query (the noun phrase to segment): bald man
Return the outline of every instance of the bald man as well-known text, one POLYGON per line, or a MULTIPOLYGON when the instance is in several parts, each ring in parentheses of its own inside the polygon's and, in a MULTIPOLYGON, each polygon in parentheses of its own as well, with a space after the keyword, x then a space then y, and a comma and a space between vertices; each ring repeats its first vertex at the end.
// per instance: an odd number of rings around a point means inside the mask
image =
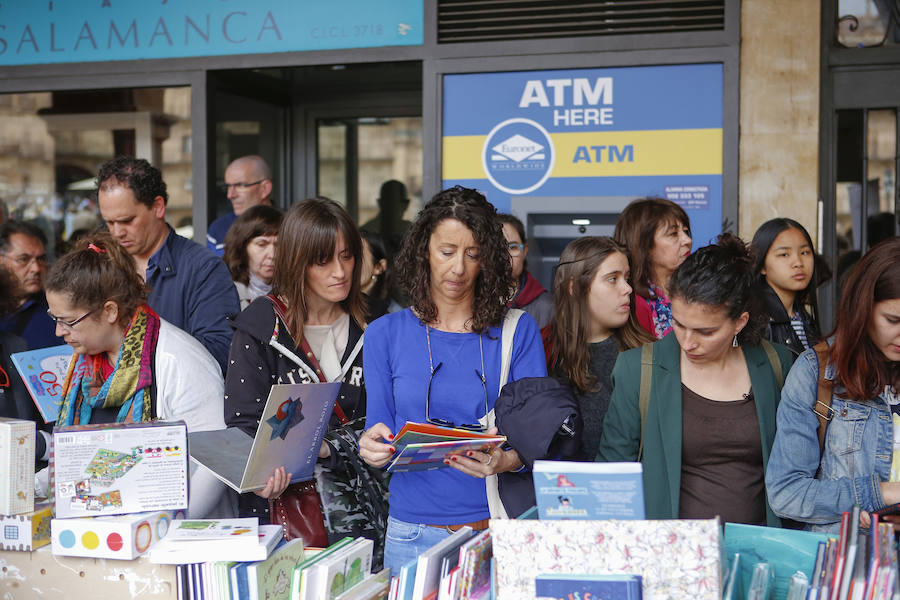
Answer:
POLYGON ((222 216, 213 221, 208 228, 207 239, 208 248, 220 256, 224 255, 224 240, 227 232, 238 216, 250 207, 261 204, 271 205, 271 194, 273 187, 271 179, 272 175, 270 167, 259 155, 249 155, 238 158, 229 164, 225 172, 225 189, 229 200, 232 204, 233 211, 222 216))

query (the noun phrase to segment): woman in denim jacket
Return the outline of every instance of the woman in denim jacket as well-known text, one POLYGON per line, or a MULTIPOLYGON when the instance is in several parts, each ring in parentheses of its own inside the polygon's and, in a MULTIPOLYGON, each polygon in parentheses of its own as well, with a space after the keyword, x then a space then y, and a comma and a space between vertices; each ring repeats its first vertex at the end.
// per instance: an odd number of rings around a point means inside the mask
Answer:
POLYGON ((815 350, 807 350, 796 361, 786 381, 777 415, 777 432, 766 474, 766 482, 771 508, 780 516, 806 523, 808 530, 838 532, 842 513, 857 504, 862 508, 861 525, 868 526, 870 512, 900 501, 900 474, 892 472, 892 459, 900 432, 894 430, 893 421, 900 423, 900 401, 898 381, 900 354, 900 239, 894 238, 875 247, 860 261, 846 282, 841 299, 838 322, 830 347, 824 377, 833 390, 824 449, 821 454, 817 435, 818 419, 813 409, 817 399, 819 367, 815 350))

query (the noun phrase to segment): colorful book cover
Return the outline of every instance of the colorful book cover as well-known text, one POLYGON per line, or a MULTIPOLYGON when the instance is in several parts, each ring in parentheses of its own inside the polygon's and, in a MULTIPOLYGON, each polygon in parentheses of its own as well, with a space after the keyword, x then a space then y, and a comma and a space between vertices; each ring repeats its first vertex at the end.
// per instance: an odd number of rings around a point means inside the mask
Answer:
POLYGON ((296 538, 277 548, 265 561, 248 564, 246 573, 249 586, 249 593, 248 598, 256 598, 268 600, 289 600, 291 596, 291 577, 294 567, 304 560, 304 547, 302 538, 296 538))
POLYGON ((73 348, 67 344, 10 354, 12 362, 22 379, 41 415, 46 423, 55 422, 62 402, 62 387, 69 364, 73 356, 73 348))
POLYGON ((533 478, 540 519, 580 519, 584 520, 625 519, 645 519, 643 487, 642 464, 637 462, 610 463, 594 462, 534 461, 533 478))
POLYGON ((425 598, 438 592, 442 565, 444 558, 452 554, 459 555, 459 548, 475 534, 470 527, 463 527, 417 556, 417 565, 412 595, 414 599, 425 598))
POLYGON ((165 536, 172 524, 184 518, 184 511, 158 511, 123 515, 75 518, 55 518, 51 520, 51 550, 54 555, 127 560, 132 560, 148 551, 165 536))
POLYGON ((483 597, 490 591, 490 567, 492 555, 492 547, 490 529, 478 534, 460 547, 460 564, 459 599, 464 600, 475 600, 483 597))
POLYGON ((571 574, 586 573, 635 574, 642 576, 644 600, 667 600, 673 598, 690 598, 694 600, 722 600, 722 544, 721 525, 718 519, 703 520, 661 520, 583 521, 561 520, 542 521, 528 520, 491 520, 491 528, 495 570, 497 600, 516 600, 535 597, 535 578, 537 574, 571 574))
POLYGON ((348 536, 343 538, 322 551, 312 554, 294 568, 291 577, 291 597, 296 600, 304 598, 304 585, 308 586, 309 578, 309 574, 312 568, 319 562, 341 550, 354 542, 354 538, 348 536))
POLYGON ((605 600, 609 599, 624 600, 642 600, 642 579, 640 575, 627 574, 623 575, 609 574, 541 574, 535 579, 536 600, 605 600))
POLYGON ((820 542, 824 542, 836 536, 819 533, 787 529, 731 523, 725 523, 724 538, 726 556, 732 556, 737 553, 741 555, 739 575, 741 589, 748 591, 754 565, 763 562, 768 563, 774 567, 774 583, 775 597, 786 597, 790 577, 798 571, 802 571, 812 581, 820 542))
POLYGON ((483 433, 419 423, 407 422, 394 438, 392 443, 397 453, 387 467, 388 472, 418 471, 445 468, 444 458, 452 454, 463 454, 469 451, 498 447, 506 441, 506 436, 487 435, 483 433))
POLYGON ((337 394, 340 388, 340 382, 302 384, 277 384, 272 386, 254 439, 235 427, 216 431, 192 432, 189 437, 191 459, 240 493, 262 489, 273 470, 280 466, 293 475, 293 482, 312 479, 320 445, 327 429, 337 394))

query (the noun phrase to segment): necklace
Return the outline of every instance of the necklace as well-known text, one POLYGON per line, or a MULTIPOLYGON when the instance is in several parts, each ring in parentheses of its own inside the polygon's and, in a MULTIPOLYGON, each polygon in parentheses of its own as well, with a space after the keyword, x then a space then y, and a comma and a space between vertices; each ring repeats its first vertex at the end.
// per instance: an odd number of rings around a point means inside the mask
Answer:
MULTIPOLYGON (((429 332, 430 328, 426 323, 425 327, 430 371, 433 376, 435 369, 433 363, 431 346, 430 341, 430 334, 429 332)), ((481 334, 479 334, 479 342, 481 365, 481 371, 479 376, 483 383, 485 383, 484 368, 483 343, 483 338, 481 334)))

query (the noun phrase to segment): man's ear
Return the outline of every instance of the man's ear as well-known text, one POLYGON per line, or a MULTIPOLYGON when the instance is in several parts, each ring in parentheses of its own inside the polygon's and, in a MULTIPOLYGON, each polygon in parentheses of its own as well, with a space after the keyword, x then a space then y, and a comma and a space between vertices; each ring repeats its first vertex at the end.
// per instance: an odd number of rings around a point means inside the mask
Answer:
POLYGON ((161 219, 165 218, 166 206, 165 201, 162 196, 155 197, 152 205, 151 210, 156 218, 161 219))

